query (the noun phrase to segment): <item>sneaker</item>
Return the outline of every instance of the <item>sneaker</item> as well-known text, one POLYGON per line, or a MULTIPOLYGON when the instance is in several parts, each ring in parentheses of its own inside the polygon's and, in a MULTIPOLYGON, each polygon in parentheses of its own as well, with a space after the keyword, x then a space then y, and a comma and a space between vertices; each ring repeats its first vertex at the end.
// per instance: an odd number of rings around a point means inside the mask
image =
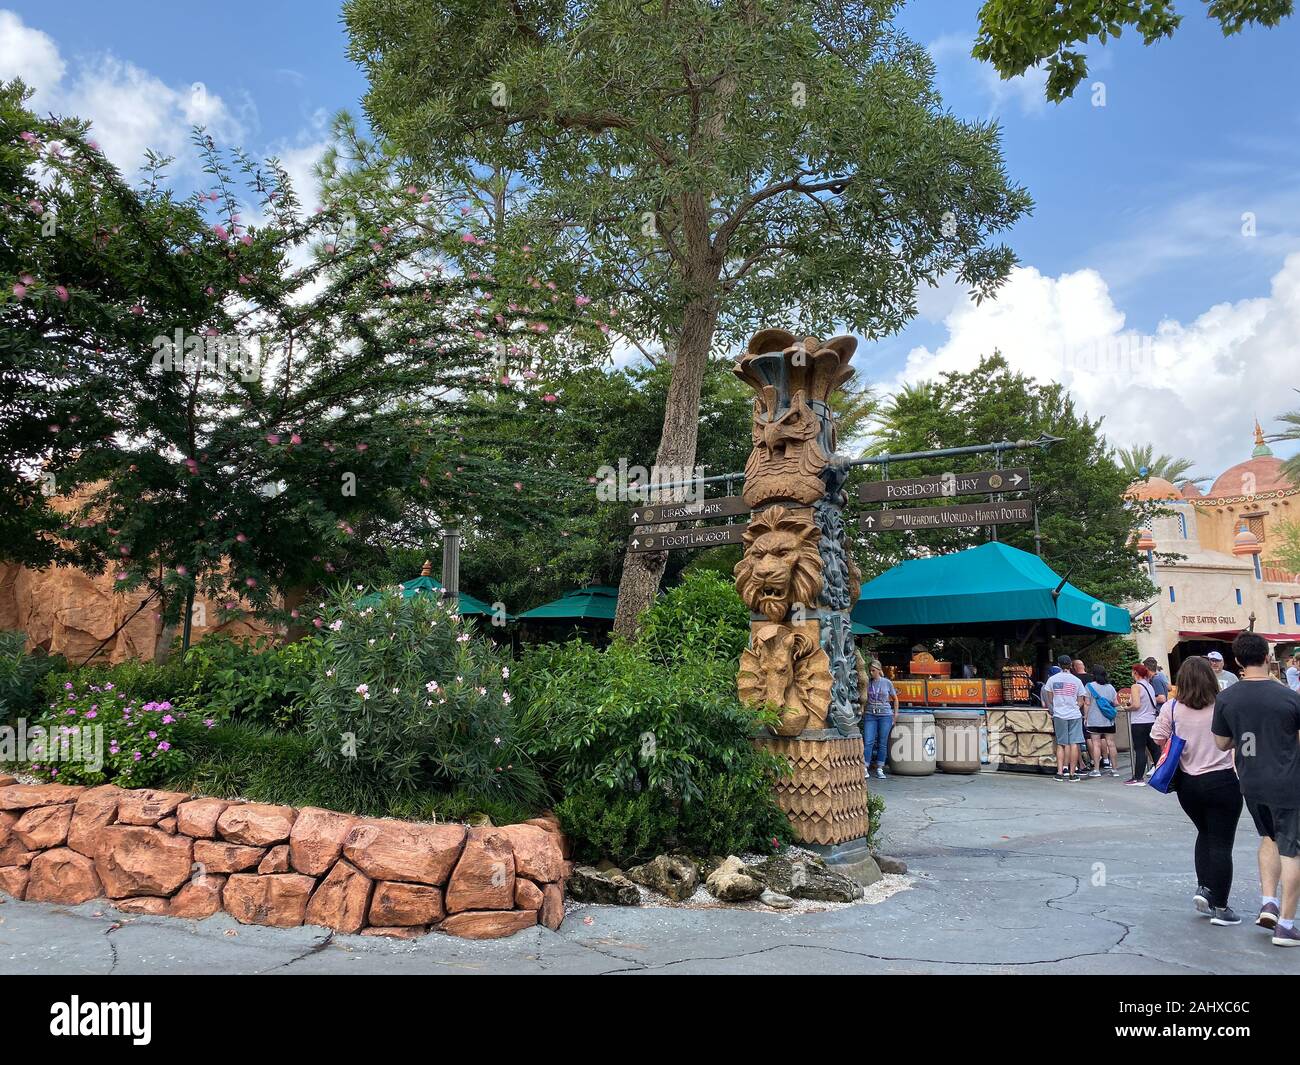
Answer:
POLYGON ((1071 773, 1069 779, 1073 782, 1078 782, 1082 780, 1082 776, 1076 773, 1071 773))
POLYGON ((1087 774, 1091 778, 1100 778, 1102 774, 1099 769, 1094 768, 1087 774))
POLYGON ((879 779, 886 779, 886 775, 885 771, 883 767, 878 767, 876 771, 876 777, 879 779))
POLYGON ((1239 915, 1229 907, 1214 907, 1211 918, 1211 924, 1218 926, 1233 926, 1241 924, 1241 919, 1239 915))
POLYGON ((1058 782, 1062 782, 1068 780, 1067 776, 1061 773, 1057 773, 1055 776, 1055 780, 1058 782))
POLYGON ((1211 916, 1215 908, 1211 904, 1209 890, 1203 886, 1198 886, 1193 899, 1194 905, 1197 912, 1203 916, 1211 916))
POLYGON ((1277 904, 1270 902, 1262 905, 1256 921, 1257 926, 1270 930, 1276 928, 1279 918, 1280 912, 1277 904))
POLYGON ((1131 779, 1124 782, 1126 786, 1146 786, 1145 780, 1131 779))
POLYGON ((1110 777, 1114 778, 1118 778, 1119 775, 1117 770, 1112 767, 1107 770, 1110 777))
POLYGON ((1274 946, 1291 947, 1300 946, 1300 931, 1293 927, 1284 929, 1280 924, 1273 930, 1272 941, 1274 946))

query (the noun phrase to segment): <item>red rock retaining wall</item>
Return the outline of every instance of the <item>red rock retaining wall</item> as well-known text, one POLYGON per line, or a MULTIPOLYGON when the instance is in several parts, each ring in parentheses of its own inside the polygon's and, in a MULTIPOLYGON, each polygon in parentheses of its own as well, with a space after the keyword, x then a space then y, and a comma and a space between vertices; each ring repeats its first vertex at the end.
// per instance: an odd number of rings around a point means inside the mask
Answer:
POLYGON ((76 904, 104 895, 122 911, 201 919, 224 909, 242 923, 277 926, 320 925, 343 933, 413 938, 435 929, 468 939, 497 938, 539 924, 557 930, 564 917, 564 880, 570 870, 567 841, 550 817, 499 828, 470 828, 457 824, 429 824, 366 818, 317 809, 234 802, 165 791, 19 784, 0 776, 0 891, 21 900, 76 904))

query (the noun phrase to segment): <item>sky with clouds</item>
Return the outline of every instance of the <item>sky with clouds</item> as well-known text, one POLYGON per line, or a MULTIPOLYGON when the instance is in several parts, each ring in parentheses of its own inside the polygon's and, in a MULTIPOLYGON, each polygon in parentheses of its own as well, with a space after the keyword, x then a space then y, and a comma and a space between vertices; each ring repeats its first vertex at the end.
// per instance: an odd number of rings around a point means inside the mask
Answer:
MULTIPOLYGON (((858 371, 885 390, 949 369, 965 369, 996 346, 1019 370, 1066 384, 1089 414, 1105 416, 1107 435, 1119 446, 1145 442, 1195 459, 1199 473, 1214 474, 1248 455, 1254 418, 1271 431, 1280 412, 1300 403, 1300 212, 1300 19, 1225 40, 1193 2, 1176 37, 1146 49, 1131 36, 1090 53, 1091 75, 1074 99, 1058 107, 1043 101, 1041 75, 1005 82, 969 56, 979 0, 912 1, 899 17, 903 27, 934 54, 944 101, 960 117, 999 122, 1009 174, 1032 193, 1037 205, 1006 237, 1022 263, 996 298, 977 307, 953 284, 922 293, 919 317, 900 335, 859 349, 858 371)), ((341 108, 358 112, 365 79, 345 58, 346 38, 336 7, 326 0, 199 5, 138 2, 0 0, 0 79, 19 75, 37 90, 37 108, 92 119, 96 139, 124 169, 139 161, 147 147, 174 157, 177 185, 195 180, 189 127, 204 124, 219 142, 282 158, 308 204, 311 166, 324 144, 329 119, 341 108)))

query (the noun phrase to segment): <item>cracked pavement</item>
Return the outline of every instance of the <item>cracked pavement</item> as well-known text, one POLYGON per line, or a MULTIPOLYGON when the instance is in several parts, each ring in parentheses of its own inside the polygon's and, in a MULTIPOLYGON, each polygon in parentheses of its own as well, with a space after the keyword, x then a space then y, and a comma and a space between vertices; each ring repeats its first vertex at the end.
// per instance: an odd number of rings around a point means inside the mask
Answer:
POLYGON ((224 913, 200 922, 122 914, 104 900, 68 907, 0 899, 0 974, 235 973, 930 973, 1270 973, 1300 971, 1300 952, 1281 952, 1250 921, 1258 902, 1255 832, 1247 815, 1238 828, 1233 904, 1247 918, 1239 928, 1215 928, 1191 910, 1193 832, 1174 798, 1105 778, 1070 784, 1027 774, 986 772, 973 776, 896 777, 872 783, 887 799, 882 850, 907 860, 913 885, 879 903, 809 913, 673 908, 574 907, 557 934, 538 927, 504 940, 471 943, 435 933, 415 942, 340 935, 318 928, 276 929, 241 925, 224 913))

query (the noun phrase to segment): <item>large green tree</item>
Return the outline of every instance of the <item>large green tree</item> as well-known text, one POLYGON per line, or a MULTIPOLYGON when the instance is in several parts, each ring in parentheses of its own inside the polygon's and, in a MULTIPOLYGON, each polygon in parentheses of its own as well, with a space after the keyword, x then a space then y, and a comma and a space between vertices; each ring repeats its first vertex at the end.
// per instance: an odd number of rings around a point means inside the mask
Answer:
POLYGON ((6 224, 0 246, 0 377, 7 391, 0 419, 2 556, 29 564, 70 563, 95 572, 110 565, 120 591, 144 586, 160 598, 165 625, 174 626, 198 590, 232 610, 276 610, 280 595, 321 584, 384 551, 391 527, 491 519, 497 527, 526 526, 527 502, 551 497, 553 474, 541 465, 502 462, 491 446, 504 430, 544 436, 557 398, 535 371, 516 379, 502 369, 502 346, 526 360, 554 364, 568 338, 604 339, 575 303, 535 305, 535 291, 496 286, 485 250, 462 238, 460 194, 446 187, 424 193, 402 162, 341 124, 339 145, 324 162, 326 201, 314 214, 298 203, 281 167, 223 151, 196 133, 210 186, 181 201, 169 189, 163 160, 151 159, 139 187, 128 185, 88 138, 82 122, 33 115, 19 83, 0 88, 0 212, 6 224))
MULTIPOLYGON (((868 452, 879 455, 972 445, 1003 440, 1033 440, 1045 433, 1062 439, 1049 448, 1014 451, 1004 456, 1005 465, 1029 467, 1039 522, 1040 545, 1032 525, 1005 525, 998 528, 999 539, 1032 553, 1041 545, 1042 559, 1086 592, 1112 604, 1139 599, 1155 592, 1129 543, 1136 516, 1122 497, 1130 481, 1113 456, 1098 420, 1089 419, 1060 384, 1044 384, 1013 370, 997 352, 966 373, 951 372, 897 394, 880 413, 878 433, 868 452)), ((882 534, 864 531, 850 510, 847 520, 855 535, 855 551, 867 579, 906 558, 965 549, 983 542, 988 534, 983 527, 882 534)), ((943 471, 962 472, 990 468, 991 454, 891 463, 889 477, 903 477, 943 471)), ((879 478, 879 468, 853 478, 879 478)))
MULTIPOLYGON (((350 0, 343 6, 352 56, 370 78, 365 107, 373 123, 414 156, 453 173, 506 174, 519 195, 530 260, 508 224, 493 236, 512 245, 498 250, 499 266, 566 272, 588 297, 610 302, 610 324, 623 339, 664 356, 672 367, 656 453, 627 458, 681 471, 697 464, 701 386, 710 356, 729 352, 759 324, 788 324, 811 334, 847 328, 870 339, 894 332, 915 314, 917 287, 952 274, 979 296, 990 295, 1014 263, 1012 252, 992 239, 1030 208, 1030 198, 1004 174, 996 126, 961 121, 941 105, 928 52, 892 26, 897 0, 666 0, 648 5, 619 0, 437 0, 350 0)), ((631 634, 639 612, 653 599, 667 560, 662 554, 629 555, 621 577, 617 629, 631 634)))
MULTIPOLYGON (((1004 79, 1024 74, 1030 67, 1047 64, 1046 98, 1058 102, 1071 96, 1089 72, 1086 60, 1080 49, 1095 40, 1100 44, 1120 36, 1126 28, 1139 33, 1145 46, 1173 35, 1183 19, 1175 10, 1174 0, 1062 0, 1058 2, 1027 2, 1023 0, 985 0, 979 15, 980 27, 972 55, 991 63, 1004 79)), ((1254 24, 1272 27, 1294 12, 1294 0, 1203 0, 1207 16, 1217 22, 1226 37, 1254 24)))

